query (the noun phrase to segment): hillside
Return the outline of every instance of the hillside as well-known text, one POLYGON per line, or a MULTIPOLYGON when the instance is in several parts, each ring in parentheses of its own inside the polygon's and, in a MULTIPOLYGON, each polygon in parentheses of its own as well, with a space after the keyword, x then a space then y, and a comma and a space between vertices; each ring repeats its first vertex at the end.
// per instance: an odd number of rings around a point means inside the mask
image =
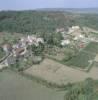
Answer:
POLYGON ((3 11, 1 12, 0 13, 0 31, 16 32, 27 33, 25 32, 29 33, 33 33, 40 32, 40 33, 53 32, 57 29, 55 28, 65 28, 67 31, 68 27, 69 27, 73 25, 77 25, 90 27, 96 29, 97 29, 98 25, 97 20, 98 22, 98 14, 83 14, 73 13, 57 11, 3 11))

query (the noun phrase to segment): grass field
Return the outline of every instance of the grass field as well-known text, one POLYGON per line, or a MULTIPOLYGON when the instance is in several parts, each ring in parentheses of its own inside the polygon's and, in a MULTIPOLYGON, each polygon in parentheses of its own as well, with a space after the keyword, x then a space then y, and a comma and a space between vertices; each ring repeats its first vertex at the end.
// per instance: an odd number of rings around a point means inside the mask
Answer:
POLYGON ((81 51, 83 52, 81 52, 76 56, 74 57, 66 63, 68 66, 75 66, 83 69, 89 66, 93 63, 93 58, 94 60, 95 56, 96 55, 85 52, 81 51))
POLYGON ((2 72, 0 72, 0 100, 64 100, 64 98, 65 92, 63 91, 57 91, 56 89, 48 88, 34 81, 30 80, 29 80, 26 78, 17 74, 18 73, 13 72, 9 70, 5 70, 2 72))

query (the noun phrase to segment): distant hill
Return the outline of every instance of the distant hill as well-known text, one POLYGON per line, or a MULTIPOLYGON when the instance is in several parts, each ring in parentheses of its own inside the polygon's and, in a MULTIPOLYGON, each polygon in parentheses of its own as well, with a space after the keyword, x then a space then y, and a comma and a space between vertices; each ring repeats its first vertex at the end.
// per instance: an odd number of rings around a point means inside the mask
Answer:
POLYGON ((70 12, 83 13, 98 13, 98 8, 75 8, 77 9, 73 8, 75 9, 68 9, 66 10, 70 12))
POLYGON ((98 13, 98 8, 44 8, 40 9, 35 9, 38 11, 56 11, 65 12, 78 13, 98 13))

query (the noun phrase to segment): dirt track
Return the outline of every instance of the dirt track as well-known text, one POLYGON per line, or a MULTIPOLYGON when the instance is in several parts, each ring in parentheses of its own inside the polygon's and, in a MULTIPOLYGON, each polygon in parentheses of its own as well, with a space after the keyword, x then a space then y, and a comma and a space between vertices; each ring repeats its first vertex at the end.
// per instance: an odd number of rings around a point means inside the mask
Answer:
POLYGON ((90 77, 94 79, 98 79, 98 67, 93 67, 89 72, 85 72, 72 68, 65 66, 59 63, 49 59, 45 59, 40 65, 35 65, 32 67, 26 70, 24 73, 38 77, 44 80, 48 80, 46 81, 54 83, 61 85, 61 84, 65 84, 69 82, 76 82, 80 81, 85 80, 85 79, 90 77))

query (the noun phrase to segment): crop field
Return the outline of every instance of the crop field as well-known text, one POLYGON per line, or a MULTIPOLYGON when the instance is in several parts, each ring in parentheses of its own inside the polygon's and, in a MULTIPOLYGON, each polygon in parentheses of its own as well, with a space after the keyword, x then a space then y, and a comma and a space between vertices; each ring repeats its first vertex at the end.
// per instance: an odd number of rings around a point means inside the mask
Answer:
POLYGON ((98 79, 98 74, 97 76, 98 72, 98 68, 97 67, 93 67, 89 72, 86 72, 76 69, 70 67, 59 63, 59 62, 46 58, 42 63, 34 65, 31 67, 25 70, 24 69, 24 74, 25 74, 31 77, 32 78, 34 77, 42 81, 46 82, 50 84, 50 83, 54 85, 64 86, 65 85, 68 83, 79 82, 85 80, 85 79, 90 77, 94 79, 98 79))
POLYGON ((88 45, 87 46, 84 50, 89 52, 92 53, 98 53, 98 43, 96 42, 92 42, 88 45))
POLYGON ((5 70, 1 72, 0 73, 0 100, 64 100, 65 91, 57 91, 57 89, 54 89, 46 87, 38 83, 27 78, 17 74, 16 72, 13 72, 9 70, 5 70))
POLYGON ((67 62, 67 65, 71 66, 75 66, 83 69, 87 67, 92 64, 92 62, 95 56, 96 55, 85 52, 81 51, 83 52, 80 52, 77 56, 72 58, 72 59, 67 62))
POLYGON ((46 56, 53 60, 58 61, 56 62, 63 63, 66 67, 66 65, 70 67, 78 68, 86 71, 87 70, 91 67, 92 67, 95 59, 98 52, 98 43, 96 42, 90 42, 85 48, 78 53, 78 54, 67 61, 68 60, 63 60, 64 58, 68 58, 67 53, 69 53, 69 50, 72 54, 74 52, 70 49, 65 48, 67 49, 62 49, 64 50, 60 52, 56 55, 50 55, 46 56))
POLYGON ((97 53, 98 53, 98 43, 92 42, 88 44, 87 47, 86 47, 80 52, 79 53, 79 54, 71 59, 67 62, 65 63, 69 66, 71 66, 76 67, 82 69, 86 69, 87 67, 87 69, 92 66, 97 53))
POLYGON ((29 68, 23 72, 25 73, 23 74, 29 75, 34 77, 39 78, 39 79, 44 81, 45 79, 45 82, 55 84, 61 86, 62 84, 66 84, 65 85, 69 82, 70 82, 70 81, 66 75, 61 71, 64 66, 63 66, 55 61, 54 61, 50 59, 47 59, 47 58, 40 64, 34 65, 30 68, 29 68))

